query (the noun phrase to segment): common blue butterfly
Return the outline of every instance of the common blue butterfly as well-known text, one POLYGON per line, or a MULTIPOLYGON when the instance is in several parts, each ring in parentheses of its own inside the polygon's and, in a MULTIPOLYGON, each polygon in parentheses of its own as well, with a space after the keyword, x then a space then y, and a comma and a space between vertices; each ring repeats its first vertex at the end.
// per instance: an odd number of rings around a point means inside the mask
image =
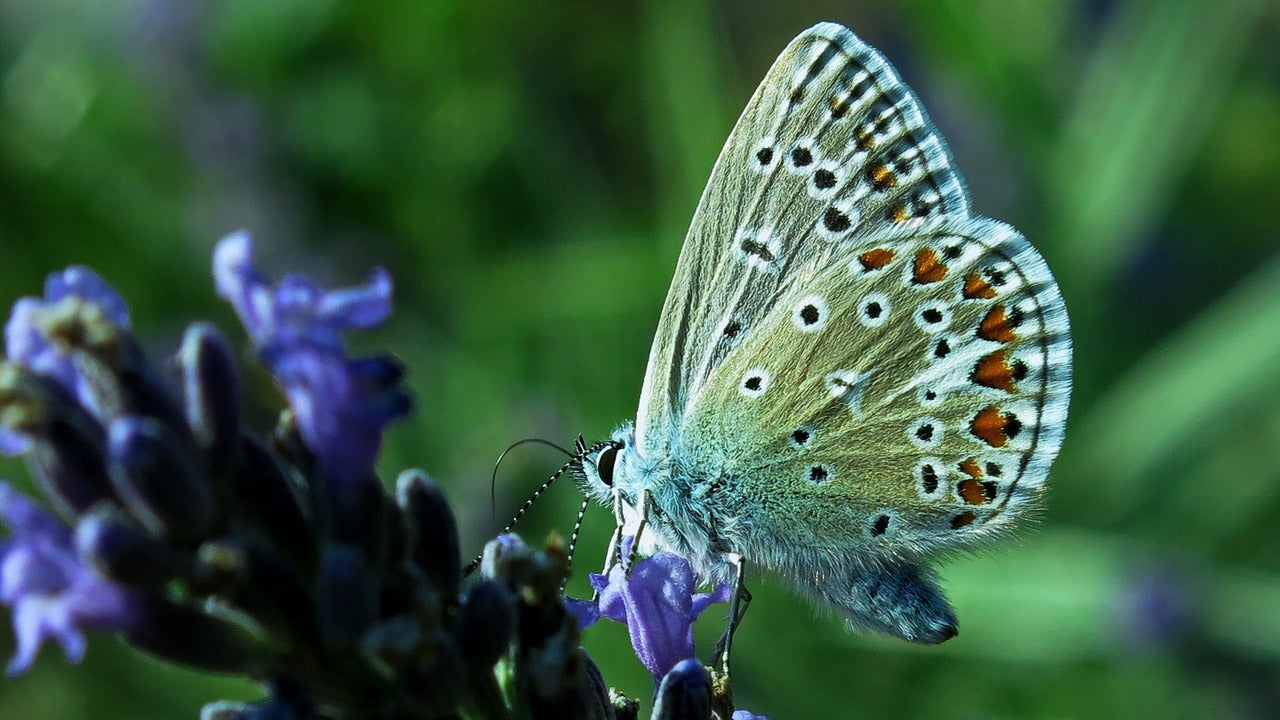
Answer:
POLYGON ((802 33, 783 51, 746 107, 715 165, 689 230, 653 343, 636 419, 581 457, 578 473, 585 493, 610 506, 633 528, 643 514, 642 551, 671 550, 689 559, 701 576, 716 583, 739 579, 742 566, 770 569, 804 593, 839 611, 853 626, 930 644, 955 635, 956 617, 927 564, 939 552, 976 546, 1002 535, 1035 509, 1063 437, 1071 384, 1071 344, 1064 300, 1044 260, 1017 230, 975 213, 950 151, 913 94, 882 55, 842 26, 824 22, 802 33))

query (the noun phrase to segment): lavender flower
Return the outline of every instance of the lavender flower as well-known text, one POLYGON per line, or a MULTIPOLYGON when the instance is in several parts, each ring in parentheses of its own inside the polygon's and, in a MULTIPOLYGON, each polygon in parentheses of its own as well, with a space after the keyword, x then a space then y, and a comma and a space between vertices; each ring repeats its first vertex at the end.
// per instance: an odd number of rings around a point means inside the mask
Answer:
MULTIPOLYGON (((157 363, 130 332, 128 311, 119 295, 88 269, 74 268, 50 277, 44 298, 19 300, 6 328, 9 359, 0 369, 0 446, 23 451, 29 471, 57 516, 0 482, 0 519, 13 533, 0 543, 0 602, 12 607, 18 647, 9 672, 26 671, 44 642, 57 642, 71 661, 83 657, 88 630, 116 631, 134 647, 183 666, 255 678, 270 695, 257 703, 212 703, 202 716, 213 720, 425 718, 634 720, 638 703, 610 693, 594 663, 580 647, 580 628, 560 595, 569 570, 565 548, 554 539, 541 551, 510 535, 488 544, 478 581, 464 582, 455 517, 440 487, 421 471, 402 472, 391 497, 372 468, 386 425, 409 410, 398 363, 388 357, 348 358, 342 332, 376 326, 390 313, 390 280, 379 270, 365 286, 329 292, 296 275, 271 285, 252 264, 249 236, 237 233, 219 243, 213 264, 219 292, 231 302, 291 406, 267 439, 244 426, 238 375, 227 344, 212 326, 199 322, 188 328, 173 365, 157 363)), ((692 621, 708 604, 726 599, 727 589, 699 595, 688 563, 666 554, 640 561, 629 579, 620 570, 592 580, 602 596, 582 611, 628 623, 638 655, 662 685, 652 717, 662 720, 707 720, 713 708, 723 719, 731 712, 724 695, 712 699, 710 675, 693 657, 692 621)))
MULTIPOLYGON (((127 329, 130 321, 127 307, 118 292, 105 283, 99 275, 87 268, 74 266, 48 276, 43 299, 31 297, 19 299, 15 304, 5 328, 6 355, 9 360, 35 373, 52 378, 63 388, 77 397, 86 406, 94 404, 93 393, 86 377, 77 367, 72 346, 49 333, 50 317, 73 314, 80 311, 102 316, 106 321, 97 326, 127 329)), ((29 439, 23 434, 8 427, 0 427, 0 452, 10 455, 22 454, 30 448, 29 439)))
POLYGON ((349 483, 368 478, 381 443, 382 428, 410 410, 409 399, 398 384, 403 372, 400 365, 390 357, 348 359, 341 332, 375 327, 389 316, 391 309, 391 279, 382 269, 375 270, 367 285, 332 291, 322 290, 305 277, 289 274, 273 287, 252 263, 252 240, 243 232, 225 237, 215 249, 213 267, 218 293, 232 304, 258 349, 259 359, 272 372, 290 402, 303 440, 335 481, 349 483))
POLYGON ((69 662, 80 662, 85 652, 84 632, 90 630, 126 630, 137 620, 137 607, 127 590, 102 578, 82 561, 76 552, 72 531, 7 484, 0 481, 0 517, 14 534, 0 545, 0 602, 13 607, 13 622, 18 648, 7 669, 10 675, 20 674, 30 667, 43 643, 50 640, 59 642, 69 662))
POLYGON ((658 684, 680 661, 694 657, 693 623, 710 604, 728 601, 730 588, 722 584, 711 593, 697 593, 695 575, 687 560, 670 552, 661 552, 636 562, 629 575, 620 564, 610 569, 608 575, 592 574, 589 581, 599 594, 597 603, 573 602, 570 607, 585 628, 601 616, 627 625, 634 651, 658 684))

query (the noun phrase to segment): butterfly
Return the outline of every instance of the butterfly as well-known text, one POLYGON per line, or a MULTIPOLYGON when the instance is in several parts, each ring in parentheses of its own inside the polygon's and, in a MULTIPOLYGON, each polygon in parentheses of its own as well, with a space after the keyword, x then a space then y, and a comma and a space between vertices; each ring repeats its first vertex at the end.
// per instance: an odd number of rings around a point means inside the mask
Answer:
POLYGON ((1043 258, 1015 228, 972 212, 968 192, 949 150, 916 97, 882 55, 839 24, 821 23, 796 36, 771 67, 727 140, 692 220, 652 345, 635 423, 624 423, 607 441, 583 451, 576 471, 585 494, 615 509, 620 525, 641 526, 640 551, 682 554, 707 581, 741 583, 745 567, 767 569, 857 627, 923 643, 939 643, 957 634, 956 615, 929 564, 940 553, 987 544, 1035 511, 1063 439, 1071 384, 1071 342, 1064 300, 1043 258))

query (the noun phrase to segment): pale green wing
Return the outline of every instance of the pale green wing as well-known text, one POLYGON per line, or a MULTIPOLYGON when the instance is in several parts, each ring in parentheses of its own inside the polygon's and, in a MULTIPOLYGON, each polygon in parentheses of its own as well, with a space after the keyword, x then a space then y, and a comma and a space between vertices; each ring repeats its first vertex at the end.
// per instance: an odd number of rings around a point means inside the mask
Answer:
POLYGON ((1010 226, 986 218, 943 218, 908 227, 885 229, 846 243, 800 285, 784 289, 752 332, 726 357, 696 396, 679 431, 684 453, 713 460, 717 479, 743 498, 746 525, 792 522, 788 543, 817 549, 880 548, 891 557, 968 544, 993 534, 1033 507, 1062 441, 1071 382, 1068 320, 1061 295, 1045 263, 1032 246, 1010 226))
POLYGON ((661 317, 644 384, 636 427, 637 447, 647 456, 664 456, 681 421, 705 385, 740 345, 759 335, 759 325, 783 298, 812 286, 824 269, 851 256, 850 244, 878 229, 944 215, 968 217, 968 196, 946 148, 915 98, 881 54, 839 25, 823 23, 801 34, 783 51, 748 104, 722 151, 692 222, 661 317))

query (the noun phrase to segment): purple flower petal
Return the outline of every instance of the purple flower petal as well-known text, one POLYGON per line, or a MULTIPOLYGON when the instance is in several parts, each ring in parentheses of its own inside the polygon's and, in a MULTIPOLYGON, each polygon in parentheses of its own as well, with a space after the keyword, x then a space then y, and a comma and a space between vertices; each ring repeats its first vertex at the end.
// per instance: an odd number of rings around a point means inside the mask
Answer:
POLYGON ((389 276, 379 269, 364 286, 326 291, 300 275, 288 275, 273 287, 252 263, 252 239, 242 231, 224 238, 214 251, 214 273, 218 292, 233 306, 259 350, 259 358, 271 371, 288 399, 304 442, 318 456, 329 475, 340 481, 361 481, 371 472, 385 426, 408 411, 410 402, 400 385, 402 371, 398 363, 386 357, 349 359, 341 333, 348 330, 368 329, 385 320, 391 311, 391 284, 389 276))
POLYGON ((390 316, 392 287, 390 275, 380 268, 375 268, 366 286, 356 288, 331 291, 321 298, 318 309, 321 315, 333 322, 340 322, 343 326, 354 329, 367 329, 375 327, 385 321, 390 316))
POLYGON ((272 299, 266 280, 252 264, 252 242, 249 235, 242 231, 223 238, 215 247, 213 258, 213 271, 217 293, 232 304, 255 343, 264 344, 269 337, 267 332, 260 342, 259 332, 271 329, 266 325, 272 313, 272 299))
POLYGON ((8 667, 9 675, 20 674, 29 668, 43 643, 51 640, 61 645, 68 660, 77 663, 85 653, 84 631, 95 629, 124 630, 135 620, 134 605, 128 591, 100 577, 76 555, 71 530, 7 484, 0 481, 0 517, 14 534, 0 546, 0 602, 12 606, 17 650, 8 667))
POLYGON ((343 346, 341 331, 370 329, 385 321, 391 313, 391 279, 383 269, 376 269, 366 285, 327 291, 300 275, 287 275, 273 288, 266 277, 253 264, 253 247, 251 238, 246 232, 237 232, 219 242, 214 253, 214 275, 218 293, 232 304, 257 345, 265 347, 273 344, 288 345, 301 342, 340 350, 343 346))
POLYGON ((45 290, 45 303, 52 304, 58 302, 66 297, 75 296, 99 306, 111 322, 123 328, 130 328, 130 321, 128 308, 122 296, 91 269, 81 266, 72 266, 59 273, 52 274, 46 279, 45 290))
POLYGON ((487 543, 484 548, 479 569, 481 576, 487 578, 496 578, 500 576, 500 567, 510 558, 526 555, 530 552, 527 546, 519 536, 513 533, 503 533, 487 543))
POLYGON ((30 449, 31 443, 29 438, 7 427, 0 427, 0 453, 11 457, 24 454, 30 449))
POLYGON ((692 607, 693 616, 697 617, 712 604, 724 603, 729 601, 732 595, 732 590, 728 584, 721 584, 715 588, 713 592, 709 593, 698 593, 693 596, 692 607))
POLYGON ((0 481, 0 520, 17 535, 43 536, 60 543, 70 538, 71 531, 50 514, 31 501, 23 494, 15 490, 7 483, 0 481))
MULTIPOLYGON (((680 661, 694 657, 693 622, 710 604, 728 600, 729 586, 722 585, 712 593, 695 593, 696 579, 692 568, 684 558, 671 553, 663 552, 637 561, 629 576, 621 565, 612 567, 607 576, 592 574, 589 578, 593 588, 599 593, 596 614, 626 624, 636 654, 658 683, 680 661)), ((582 621, 590 618, 591 612, 571 605, 571 611, 582 621)))
POLYGON ((74 389, 74 375, 71 360, 57 351, 38 328, 38 315, 47 303, 37 298, 25 297, 15 301, 5 328, 6 354, 9 360, 16 362, 36 372, 55 377, 65 388, 74 389))
POLYGON ((589 600, 565 597, 564 601, 566 609, 576 620, 580 630, 584 630, 598 621, 601 617, 597 603, 589 600))
MULTIPOLYGON (((40 318, 47 309, 71 296, 98 306, 109 321, 122 328, 130 327, 129 311, 122 297, 91 269, 73 266, 46 278, 44 298, 24 297, 15 302, 5 327, 6 357, 34 372, 51 377, 73 394, 86 407, 92 407, 92 392, 76 365, 73 357, 51 341, 40 328, 40 318)), ((9 455, 21 454, 31 447, 26 437, 7 428, 0 428, 0 452, 9 455)))
POLYGON ((123 328, 131 327, 128 310, 122 297, 93 271, 85 267, 72 266, 59 273, 53 273, 46 280, 44 298, 21 298, 15 302, 5 328, 6 352, 8 358, 36 372, 54 377, 66 388, 75 391, 77 374, 74 369, 71 357, 52 344, 39 327, 39 315, 48 308, 72 296, 100 307, 109 321, 123 328))

